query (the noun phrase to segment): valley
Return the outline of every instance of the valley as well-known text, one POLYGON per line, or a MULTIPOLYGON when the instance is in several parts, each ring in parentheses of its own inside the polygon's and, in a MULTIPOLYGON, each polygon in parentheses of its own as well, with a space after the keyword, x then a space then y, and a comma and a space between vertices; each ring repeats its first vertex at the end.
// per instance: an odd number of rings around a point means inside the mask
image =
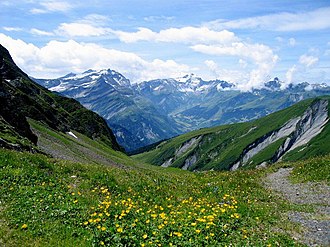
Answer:
POLYGON ((250 121, 267 115, 271 113, 288 107, 304 99, 330 94, 330 87, 322 84, 310 84, 305 82, 283 88, 283 83, 277 78, 264 84, 262 88, 244 92, 237 89, 235 85, 221 80, 215 80, 205 81, 193 74, 187 75, 181 78, 159 79, 137 83, 133 84, 121 74, 113 70, 108 69, 99 71, 89 70, 81 74, 71 74, 55 79, 33 79, 38 83, 46 88, 77 100, 86 107, 96 112, 106 119, 108 124, 113 130, 117 140, 128 152, 132 152, 144 146, 194 130, 226 124, 250 121))
POLYGON ((225 125, 212 128, 207 128, 191 132, 160 143, 149 151, 133 156, 144 162, 165 167, 171 166, 193 171, 200 170, 235 170, 241 167, 245 167, 254 168, 258 166, 265 166, 273 163, 279 160, 298 160, 318 155, 324 155, 329 153, 329 116, 329 97, 325 96, 322 98, 302 101, 289 108, 274 113, 260 119, 244 123, 225 125))
MULTIPOLYGON (((303 96, 292 106, 251 121, 200 129, 173 137, 189 129, 191 122, 185 122, 186 129, 172 123, 175 110, 166 108, 171 104, 159 110, 156 102, 166 103, 155 99, 154 103, 127 88, 124 96, 116 90, 124 90, 127 82, 123 77, 115 76, 118 88, 109 89, 107 81, 93 71, 86 72, 89 77, 102 78, 94 83, 105 86, 99 91, 93 91, 95 97, 100 93, 106 102, 98 102, 105 110, 107 104, 118 116, 128 114, 131 122, 124 118, 123 123, 134 124, 136 139, 145 135, 150 140, 159 140, 162 130, 168 139, 143 148, 144 152, 128 157, 119 143, 118 130, 110 128, 109 119, 105 120, 97 114, 83 107, 84 103, 92 106, 92 98, 82 103, 50 91, 36 83, 17 67, 7 50, 0 46, 0 103, 0 246, 213 246, 302 246, 316 244, 327 247, 329 231, 322 226, 328 224, 328 201, 321 203, 327 209, 320 213, 318 204, 305 205, 285 198, 276 188, 265 181, 284 169, 291 169, 285 178, 297 184, 297 189, 320 183, 320 188, 328 188, 330 171, 329 120, 329 96, 320 96, 304 100, 303 96), (146 125, 142 116, 128 109, 138 109, 145 104, 146 111, 155 116, 154 124, 146 125), (304 223, 312 221, 322 227, 317 237, 306 240, 303 235, 310 236, 314 232, 304 223), (147 132, 138 132, 140 125, 147 132), (173 130, 170 135, 163 126, 173 130), (154 131, 158 123, 160 132, 154 131), (163 112, 172 113, 160 115, 157 111, 163 112), (106 101, 115 98, 118 102, 106 101)), ((85 94, 84 87, 89 88, 90 83, 79 79, 68 92, 85 94)), ((63 81, 51 87, 64 88, 63 81)), ((321 197, 328 192, 316 189, 321 197)), ((227 94, 232 96, 240 92, 232 91, 227 94)), ((108 69, 104 74, 116 74, 108 69)), ((245 107, 252 102, 246 101, 245 107)), ((70 80, 76 75, 69 75, 70 80)))

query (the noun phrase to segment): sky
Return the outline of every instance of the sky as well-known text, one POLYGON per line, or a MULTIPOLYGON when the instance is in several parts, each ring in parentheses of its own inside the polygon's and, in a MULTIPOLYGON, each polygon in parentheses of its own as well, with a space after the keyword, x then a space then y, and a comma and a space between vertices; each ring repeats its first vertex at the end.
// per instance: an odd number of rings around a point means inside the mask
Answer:
POLYGON ((243 90, 262 87, 263 83, 275 77, 283 81, 284 87, 290 83, 308 82, 330 84, 330 0, 250 0, 178 0, 174 1, 164 0, 30 0, 0 0, 0 43, 9 50, 18 66, 31 76, 38 78, 56 78, 71 73, 80 73, 89 69, 112 69, 118 71, 134 83, 159 78, 175 78, 192 73, 206 80, 219 79, 234 83, 243 90))

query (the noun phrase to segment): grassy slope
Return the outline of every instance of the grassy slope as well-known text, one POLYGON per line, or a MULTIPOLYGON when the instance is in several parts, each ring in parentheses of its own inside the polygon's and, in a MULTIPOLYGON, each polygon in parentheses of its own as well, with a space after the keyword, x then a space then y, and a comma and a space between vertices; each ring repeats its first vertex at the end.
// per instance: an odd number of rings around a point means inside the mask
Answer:
MULTIPOLYGON (((197 153, 199 159, 193 168, 202 169, 225 169, 238 159, 244 148, 257 139, 269 132, 278 128, 290 119, 303 113, 310 104, 312 103, 313 99, 309 99, 301 102, 292 107, 280 111, 254 121, 243 123, 227 125, 190 132, 164 142, 151 151, 134 156, 136 158, 141 161, 157 165, 161 165, 165 161, 174 156, 175 151, 184 143, 194 137, 204 136, 202 144, 196 149, 188 151, 185 155, 197 153)), ((184 159, 180 159, 172 165, 182 168, 184 159)), ((264 157, 268 157, 272 156, 268 153, 274 149, 269 147, 269 151, 263 154, 264 157)), ((259 156, 258 161, 261 160, 259 156)), ((276 143, 279 145, 282 143, 276 143)))
MULTIPOLYGON (((55 160, 40 155, 0 150, 0 244, 7 246, 87 246, 93 245, 100 246, 104 243, 110 246, 138 245, 154 246, 159 243, 167 246, 171 243, 178 246, 186 245, 191 246, 201 245, 216 246, 224 246, 232 243, 236 246, 266 246, 270 244, 274 246, 300 246, 284 233, 298 229, 279 214, 295 208, 263 188, 259 182, 270 170, 192 173, 173 168, 165 169, 145 164, 127 169, 93 164, 84 164, 55 160)), ((320 159, 323 165, 330 165, 330 156, 320 159)), ((286 164, 286 166, 297 166, 299 173, 303 171, 300 164, 286 164)), ((310 165, 317 166, 317 162, 312 161, 310 165)), ((310 164, 305 162, 305 167, 310 164)))
POLYGON ((10 145, 17 145, 23 149, 30 150, 30 148, 33 144, 26 138, 23 137, 19 135, 11 125, 0 116, 0 139, 9 144, 10 145))
POLYGON ((87 163, 121 166, 124 165, 132 165, 133 161, 128 156, 121 152, 114 150, 105 143, 93 140, 86 136, 78 132, 74 131, 72 132, 76 135, 77 139, 65 133, 53 130, 38 122, 29 118, 29 122, 33 131, 38 137, 38 147, 44 152, 56 158, 80 162, 87 163))

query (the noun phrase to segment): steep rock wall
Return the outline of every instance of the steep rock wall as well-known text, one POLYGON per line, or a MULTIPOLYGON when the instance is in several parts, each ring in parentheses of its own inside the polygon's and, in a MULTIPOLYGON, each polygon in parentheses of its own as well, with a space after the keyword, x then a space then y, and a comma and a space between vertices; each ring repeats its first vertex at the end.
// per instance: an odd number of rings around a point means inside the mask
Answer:
POLYGON ((290 120, 279 129, 271 132, 260 138, 245 148, 239 160, 234 164, 232 166, 230 170, 235 170, 242 166, 246 165, 249 160, 254 156, 267 147, 278 140, 282 138, 287 137, 285 141, 280 147, 275 154, 272 160, 274 162, 280 159, 283 155, 292 150, 300 146, 307 144, 310 140, 321 132, 325 125, 328 121, 328 100, 320 100, 316 101, 304 112, 302 116, 295 118, 290 120))

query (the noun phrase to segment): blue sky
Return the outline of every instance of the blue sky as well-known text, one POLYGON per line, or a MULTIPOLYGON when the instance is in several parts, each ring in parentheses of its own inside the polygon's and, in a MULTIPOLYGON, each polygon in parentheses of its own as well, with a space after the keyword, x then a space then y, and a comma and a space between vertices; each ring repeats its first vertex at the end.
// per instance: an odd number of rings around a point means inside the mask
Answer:
POLYGON ((118 71, 134 82, 159 78, 179 77, 191 72, 205 79, 221 79, 236 83, 243 90, 260 87, 264 82, 274 77, 279 77, 285 84, 306 81, 313 83, 330 83, 330 1, 304 1, 306 0, 287 1, 277 0, 249 1, 237 0, 233 1, 211 0, 198 1, 188 0, 166 1, 142 0, 93 0, 89 1, 77 0, 1 0, 0 5, 0 43, 10 51, 17 64, 31 76, 42 78, 55 78, 71 72, 80 73, 90 68, 97 69, 110 68, 118 71))

